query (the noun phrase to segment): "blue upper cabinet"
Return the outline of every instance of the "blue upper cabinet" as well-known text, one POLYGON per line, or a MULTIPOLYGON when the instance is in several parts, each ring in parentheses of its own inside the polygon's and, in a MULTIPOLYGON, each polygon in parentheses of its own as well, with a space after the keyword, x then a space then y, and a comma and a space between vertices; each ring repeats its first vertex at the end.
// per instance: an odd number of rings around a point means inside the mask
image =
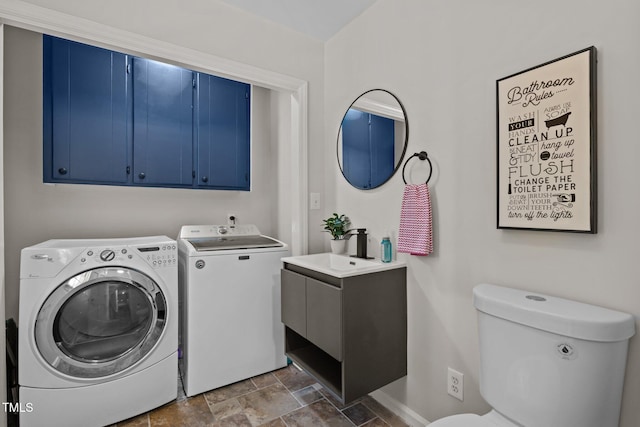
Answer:
POLYGON ((203 188, 212 188, 246 190, 250 190, 250 85, 206 74, 197 73, 197 88, 196 135, 197 159, 196 186, 203 188))
POLYGON ((193 169, 193 89, 194 73, 189 70, 155 61, 138 58, 133 58, 133 153, 134 157, 133 178, 134 183, 141 185, 182 186, 191 186, 193 169))
POLYGON ((156 61, 135 57, 46 35, 43 39, 43 126, 44 182, 51 182, 241 190, 250 190, 250 85, 193 71, 156 61))
POLYGON ((129 156, 128 147, 128 129, 129 123, 127 89, 127 55, 48 36, 43 37, 43 114, 44 182, 118 183, 126 183, 128 179, 127 170, 129 156))

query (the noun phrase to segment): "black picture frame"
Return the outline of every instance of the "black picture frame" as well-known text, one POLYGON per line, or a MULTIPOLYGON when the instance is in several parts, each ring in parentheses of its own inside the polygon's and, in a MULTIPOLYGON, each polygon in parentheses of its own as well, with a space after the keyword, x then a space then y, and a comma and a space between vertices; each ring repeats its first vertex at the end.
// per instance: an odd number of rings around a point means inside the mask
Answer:
POLYGON ((497 114, 497 228, 586 233, 597 234, 596 113, 596 48, 592 46, 587 48, 497 80, 496 84, 497 114))

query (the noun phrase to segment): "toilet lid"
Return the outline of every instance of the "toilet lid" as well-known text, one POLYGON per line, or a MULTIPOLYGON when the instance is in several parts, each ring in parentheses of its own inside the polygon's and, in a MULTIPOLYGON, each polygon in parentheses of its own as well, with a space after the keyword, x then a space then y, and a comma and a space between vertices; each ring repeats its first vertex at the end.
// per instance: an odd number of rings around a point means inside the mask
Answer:
POLYGON ((495 427, 493 424, 489 423, 482 417, 478 415, 474 414, 462 414, 446 417, 429 424, 429 427, 495 427))

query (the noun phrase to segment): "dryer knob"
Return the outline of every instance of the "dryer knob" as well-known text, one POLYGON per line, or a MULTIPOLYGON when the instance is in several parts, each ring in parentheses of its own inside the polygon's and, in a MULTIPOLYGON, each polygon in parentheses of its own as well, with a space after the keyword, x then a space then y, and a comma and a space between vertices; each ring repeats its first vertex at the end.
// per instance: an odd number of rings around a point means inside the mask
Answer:
POLYGON ((106 262, 108 261, 112 261, 115 257, 115 252, 112 250, 105 250, 100 253, 100 258, 101 260, 106 262))

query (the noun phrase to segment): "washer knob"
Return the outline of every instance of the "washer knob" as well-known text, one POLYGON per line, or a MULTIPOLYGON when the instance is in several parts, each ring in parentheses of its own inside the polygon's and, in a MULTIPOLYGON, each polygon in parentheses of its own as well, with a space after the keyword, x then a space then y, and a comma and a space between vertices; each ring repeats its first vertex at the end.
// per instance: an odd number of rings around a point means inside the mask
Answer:
POLYGON ((228 230, 226 227, 222 226, 218 228, 218 233, 223 235, 226 234, 227 234, 228 230))
POLYGON ((100 258, 101 260, 106 262, 111 261, 115 258, 115 252, 112 250, 105 250, 100 253, 100 258))

